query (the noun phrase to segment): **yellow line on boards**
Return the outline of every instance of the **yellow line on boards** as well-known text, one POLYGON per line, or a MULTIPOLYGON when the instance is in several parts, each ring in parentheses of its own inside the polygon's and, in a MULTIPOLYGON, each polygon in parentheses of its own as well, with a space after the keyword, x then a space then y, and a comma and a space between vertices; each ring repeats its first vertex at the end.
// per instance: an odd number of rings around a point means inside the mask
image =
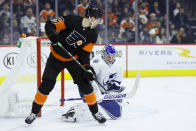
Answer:
MULTIPOLYGON (((135 77, 138 71, 139 73, 140 71, 141 76, 144 77, 155 77, 170 76, 196 76, 196 69, 192 69, 188 70, 186 69, 184 70, 139 70, 135 71, 135 70, 132 71, 128 71, 128 77, 135 77)), ((126 74, 126 71, 123 71, 123 75, 125 78, 126 74)))
MULTIPOLYGON (((123 71, 123 78, 124 76, 125 78, 127 73, 128 77, 135 77, 138 71, 139 73, 140 71, 141 76, 144 77, 154 77, 171 76, 196 76, 196 69, 191 69, 189 70, 186 69, 182 70, 132 70, 131 72, 131 70, 127 72, 125 71, 123 71)), ((23 75, 17 80, 16 84, 17 83, 34 82, 36 81, 36 75, 23 75)), ((70 74, 69 73, 65 73, 64 76, 65 80, 71 80, 72 78, 70 74)), ((0 79, 0 86, 6 78, 6 76, 1 76, 0 79)), ((57 80, 59 81, 61 77, 61 75, 58 75, 57 80)))

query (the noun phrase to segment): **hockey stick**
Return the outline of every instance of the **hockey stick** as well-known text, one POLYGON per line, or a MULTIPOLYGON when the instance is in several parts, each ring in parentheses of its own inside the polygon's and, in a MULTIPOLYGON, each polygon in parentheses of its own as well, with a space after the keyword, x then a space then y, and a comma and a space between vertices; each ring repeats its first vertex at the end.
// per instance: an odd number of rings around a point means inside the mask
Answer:
MULTIPOLYGON (((120 94, 108 95, 110 94, 105 94, 103 95, 103 99, 101 100, 109 100, 118 99, 116 100, 120 99, 127 98, 129 97, 129 94, 125 93, 118 93, 120 94)), ((69 98, 67 99, 62 99, 59 101, 67 101, 80 100, 85 100, 82 98, 69 98)))
POLYGON ((131 92, 127 94, 131 94, 129 96, 129 98, 133 98, 135 95, 138 89, 139 85, 140 78, 141 76, 139 72, 137 72, 136 77, 132 90, 129 91, 131 92))
MULTIPOLYGON (((136 78, 133 86, 131 90, 129 91, 131 92, 125 93, 121 93, 112 95, 108 94, 106 94, 103 96, 103 100, 107 100, 120 99, 125 99, 123 98, 128 99, 133 98, 135 95, 139 86, 140 77, 140 73, 138 72, 136 76, 136 78)), ((68 99, 62 99, 59 101, 68 101, 81 100, 85 100, 82 98, 70 98, 68 99)))
MULTIPOLYGON (((61 47, 74 61, 85 71, 88 72, 86 68, 83 66, 81 64, 78 60, 74 57, 73 56, 70 52, 65 49, 59 41, 57 44, 57 45, 61 47)), ((104 88, 104 86, 97 81, 97 79, 94 79, 95 82, 107 93, 109 92, 104 88)))

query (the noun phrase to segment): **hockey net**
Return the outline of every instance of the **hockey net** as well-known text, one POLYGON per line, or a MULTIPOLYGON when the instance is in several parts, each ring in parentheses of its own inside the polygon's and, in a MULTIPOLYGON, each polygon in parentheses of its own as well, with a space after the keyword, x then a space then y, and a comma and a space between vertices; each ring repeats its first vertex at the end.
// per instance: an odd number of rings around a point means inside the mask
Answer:
MULTIPOLYGON (((46 63, 48 55, 49 57, 50 50, 49 45, 50 47, 50 41, 47 39, 35 37, 29 37, 25 38, 20 38, 21 45, 20 49, 19 49, 16 61, 16 64, 10 71, 2 85, 0 87, 0 94, 1 98, 0 101, 1 105, 0 112, 0 117, 23 117, 28 115, 31 111, 32 103, 37 90, 41 82, 41 77, 43 73, 46 63)), ((56 106, 63 105, 63 102, 60 103, 60 99, 64 99, 64 69, 57 78, 57 82, 58 81, 58 79, 60 84, 56 85, 59 90, 59 92, 56 97, 56 99, 50 100, 45 103, 45 106, 56 106)))

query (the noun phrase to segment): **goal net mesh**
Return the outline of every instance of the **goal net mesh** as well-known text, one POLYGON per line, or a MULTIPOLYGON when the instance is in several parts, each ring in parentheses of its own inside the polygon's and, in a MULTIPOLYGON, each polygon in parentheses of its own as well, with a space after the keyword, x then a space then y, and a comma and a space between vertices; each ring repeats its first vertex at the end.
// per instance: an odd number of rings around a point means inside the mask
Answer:
MULTIPOLYGON (((26 116, 31 112, 31 108, 33 100, 37 90, 38 85, 37 81, 37 77, 39 73, 42 74, 44 70, 45 65, 50 52, 50 48, 49 47, 50 41, 47 39, 40 39, 41 50, 40 51, 40 67, 37 66, 37 60, 38 56, 37 49, 37 37, 29 37, 25 38, 20 38, 21 43, 21 47, 18 51, 18 53, 15 66, 11 69, 5 80, 2 84, 0 88, 0 94, 2 98, 3 99, 0 99, 1 106, 0 111, 0 117, 21 117, 26 116), (38 68, 42 71, 38 73, 37 71, 38 68)), ((60 87, 56 88, 60 91, 54 95, 57 95, 55 99, 49 99, 45 104, 45 106, 55 106, 60 105, 61 89, 60 87)), ((61 76, 59 75, 57 79, 58 80, 60 80, 61 76)), ((58 84, 55 86, 59 86, 58 84)))

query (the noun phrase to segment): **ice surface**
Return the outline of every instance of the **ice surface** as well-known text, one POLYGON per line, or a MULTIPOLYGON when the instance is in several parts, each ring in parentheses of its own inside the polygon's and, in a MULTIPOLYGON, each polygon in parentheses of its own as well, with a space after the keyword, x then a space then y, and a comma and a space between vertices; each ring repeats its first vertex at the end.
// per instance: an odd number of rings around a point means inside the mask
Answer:
MULTIPOLYGON (((66 102, 65 107, 55 106, 57 107, 47 105, 50 101, 56 101, 57 105, 60 104, 59 101, 60 96, 59 95, 60 89, 57 82, 57 85, 50 95, 47 101, 46 106, 44 106, 43 111, 42 117, 35 120, 35 122, 31 125, 27 125, 23 122, 25 118, 0 118, 0 131, 84 131, 123 131, 187 131, 196 131, 196 81, 196 77, 152 77, 148 78, 141 78, 139 88, 135 97, 131 101, 130 105, 125 105, 123 109, 123 115, 121 119, 115 120, 109 120, 104 124, 100 124, 96 121, 88 121, 73 123, 69 123, 65 122, 60 119, 61 115, 71 105, 70 102, 66 102)), ((66 98, 74 97, 78 97, 78 94, 76 86, 72 84, 72 81, 66 81, 65 86, 66 98)), ((127 88, 128 91, 133 86, 134 78, 126 78, 123 83, 127 88)))

